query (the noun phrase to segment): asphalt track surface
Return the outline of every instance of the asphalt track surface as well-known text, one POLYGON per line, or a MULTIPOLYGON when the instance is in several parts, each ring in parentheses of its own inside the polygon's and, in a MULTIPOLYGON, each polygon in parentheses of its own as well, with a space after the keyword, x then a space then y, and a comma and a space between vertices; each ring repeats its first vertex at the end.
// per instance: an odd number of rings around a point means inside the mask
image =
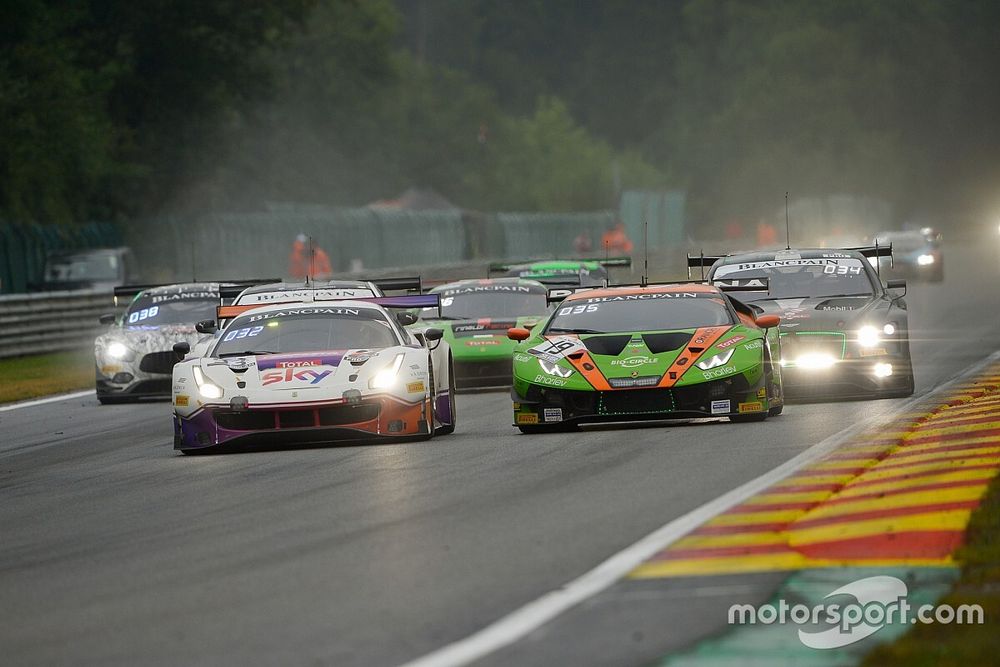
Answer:
MULTIPOLYGON (((581 433, 523 436, 510 426, 510 398, 503 392, 460 396, 458 432, 423 443, 282 450, 198 457, 174 454, 167 403, 100 407, 92 396, 0 412, 0 644, 5 664, 287 664, 390 665, 412 660, 467 635, 582 574, 665 523, 752 479, 859 420, 899 410, 901 399, 791 405, 781 417, 757 424, 714 422, 670 426, 590 428, 581 433)), ((488 664, 640 664, 718 629, 729 604, 766 595, 774 575, 726 581, 681 580, 607 599, 598 596, 522 641, 485 658, 488 664)), ((946 282, 938 285, 910 284, 909 303, 918 393, 925 393, 1000 347, 997 246, 946 247, 946 282)))

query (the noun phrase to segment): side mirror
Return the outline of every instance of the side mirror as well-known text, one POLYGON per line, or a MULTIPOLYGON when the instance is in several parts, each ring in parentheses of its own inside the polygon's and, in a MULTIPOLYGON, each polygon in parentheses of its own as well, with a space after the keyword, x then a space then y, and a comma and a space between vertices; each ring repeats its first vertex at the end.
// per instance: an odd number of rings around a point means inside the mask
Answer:
POLYGON ((509 328, 507 332, 507 337, 511 340, 517 341, 521 341, 525 340, 530 337, 530 332, 528 329, 517 327, 509 328))
POLYGON ((195 328, 198 333, 205 334, 214 334, 218 329, 217 324, 215 320, 203 320, 196 323, 195 328))
POLYGON ((887 289, 892 290, 902 290, 901 296, 905 295, 907 287, 907 282, 903 279, 896 279, 887 281, 886 285, 887 289))
POLYGON ((103 325, 113 325, 116 321, 116 315, 113 313, 106 313, 99 316, 99 323, 103 325))
POLYGON ((762 329, 768 329, 777 327, 780 322, 780 317, 776 315, 762 315, 756 318, 755 322, 758 327, 762 329))
POLYGON ((431 342, 441 340, 443 337, 444 333, 441 329, 435 328, 430 328, 423 331, 423 336, 425 340, 431 342))
POLYGON ((172 348, 174 353, 181 358, 185 357, 191 350, 191 344, 185 341, 183 341, 174 344, 172 348))
POLYGON ((396 319, 398 323, 402 326, 406 326, 411 325, 417 322, 418 318, 416 314, 406 311, 400 311, 395 314, 396 319))

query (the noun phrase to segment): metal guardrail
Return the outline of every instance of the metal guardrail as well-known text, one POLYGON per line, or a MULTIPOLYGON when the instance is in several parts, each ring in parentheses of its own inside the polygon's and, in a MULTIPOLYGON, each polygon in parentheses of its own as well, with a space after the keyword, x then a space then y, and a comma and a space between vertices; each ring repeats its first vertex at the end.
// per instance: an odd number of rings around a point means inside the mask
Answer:
POLYGON ((83 348, 93 344, 94 338, 105 328, 97 322, 100 315, 114 310, 112 294, 106 291, 81 290, 9 295, 0 296, 0 358, 83 348))

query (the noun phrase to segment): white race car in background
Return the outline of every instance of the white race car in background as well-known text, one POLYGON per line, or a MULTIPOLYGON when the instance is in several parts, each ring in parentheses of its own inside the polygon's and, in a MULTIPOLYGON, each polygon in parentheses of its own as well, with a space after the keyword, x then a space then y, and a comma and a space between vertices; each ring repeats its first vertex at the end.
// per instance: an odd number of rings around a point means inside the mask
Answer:
POLYGON ((178 342, 195 343, 201 335, 194 330, 197 322, 214 316, 220 300, 218 283, 188 283, 162 286, 128 286, 115 289, 115 298, 134 297, 127 309, 120 317, 110 314, 102 316, 101 322, 109 325, 109 330, 95 339, 96 392, 99 401, 104 404, 146 397, 168 398, 170 394, 172 368, 178 359, 172 348, 178 342))
MULTIPOLYGON (((189 358, 173 367, 173 396, 175 448, 187 453, 226 444, 308 442, 409 437, 425 438, 452 432, 455 426, 454 382, 451 353, 438 328, 413 333, 400 326, 413 316, 406 312, 398 319, 382 306, 412 309, 438 305, 436 294, 351 300, 330 300, 263 305, 253 304, 220 308, 219 317, 229 321, 205 356, 189 358)), ((183 343, 175 348, 179 354, 188 351, 183 343)))

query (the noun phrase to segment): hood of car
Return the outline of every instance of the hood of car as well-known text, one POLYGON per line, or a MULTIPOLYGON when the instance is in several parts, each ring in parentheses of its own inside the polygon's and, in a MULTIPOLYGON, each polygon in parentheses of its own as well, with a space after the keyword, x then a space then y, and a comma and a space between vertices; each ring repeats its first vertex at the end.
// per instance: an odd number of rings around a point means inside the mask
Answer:
POLYGON ((741 325, 666 331, 537 337, 529 340, 514 356, 515 375, 538 384, 576 389, 614 389, 657 386, 680 386, 708 381, 760 366, 763 334, 760 330, 741 325))
POLYGON ((851 297, 825 297, 764 300, 754 301, 753 305, 762 308, 766 314, 774 314, 781 318, 780 327, 782 331, 838 331, 851 329, 871 315, 878 305, 886 302, 873 296, 853 296, 851 297))
POLYGON ((102 347, 114 342, 120 342, 126 345, 135 355, 142 355, 150 353, 171 351, 174 344, 180 342, 189 342, 192 346, 204 335, 196 332, 193 325, 165 325, 157 327, 114 327, 108 332, 99 337, 96 342, 98 347, 102 347))

